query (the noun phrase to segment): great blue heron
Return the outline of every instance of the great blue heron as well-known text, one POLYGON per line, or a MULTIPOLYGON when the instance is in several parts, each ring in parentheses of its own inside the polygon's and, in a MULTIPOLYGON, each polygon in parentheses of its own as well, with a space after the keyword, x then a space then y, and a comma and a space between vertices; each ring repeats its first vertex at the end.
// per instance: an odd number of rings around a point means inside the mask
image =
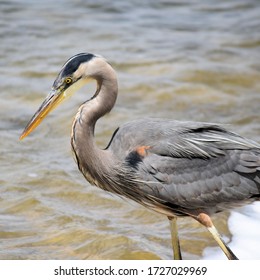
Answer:
POLYGON ((212 222, 210 215, 226 209, 230 209, 260 199, 260 145, 231 132, 220 126, 215 124, 196 122, 181 122, 172 120, 148 118, 129 122, 123 125, 115 131, 106 149, 100 149, 95 145, 94 134, 96 121, 112 109, 117 98, 118 90, 116 73, 108 62, 101 56, 88 53, 80 53, 70 58, 63 66, 54 83, 51 91, 27 125, 20 137, 22 139, 38 126, 45 116, 64 99, 91 80, 97 80, 97 89, 92 98, 81 105, 74 119, 71 136, 71 145, 80 171, 90 183, 110 192, 127 197, 150 209, 154 210, 167 216, 170 221, 174 259, 182 259, 176 221, 177 217, 190 216, 206 227, 229 259, 238 259, 222 239, 212 222))

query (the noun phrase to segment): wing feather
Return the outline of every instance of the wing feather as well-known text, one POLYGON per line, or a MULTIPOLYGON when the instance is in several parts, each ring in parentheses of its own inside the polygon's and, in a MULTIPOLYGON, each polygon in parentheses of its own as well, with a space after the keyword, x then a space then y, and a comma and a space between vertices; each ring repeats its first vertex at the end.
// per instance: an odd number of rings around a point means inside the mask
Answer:
POLYGON ((176 207, 183 209, 205 209, 209 212, 216 212, 233 206, 254 197, 260 197, 260 145, 228 131, 224 128, 214 124, 148 119, 144 121, 134 121, 119 129, 109 147, 114 153, 131 167, 132 162, 127 162, 127 158, 142 145, 149 147, 145 156, 140 155, 133 169, 138 182, 138 186, 154 198, 176 207))

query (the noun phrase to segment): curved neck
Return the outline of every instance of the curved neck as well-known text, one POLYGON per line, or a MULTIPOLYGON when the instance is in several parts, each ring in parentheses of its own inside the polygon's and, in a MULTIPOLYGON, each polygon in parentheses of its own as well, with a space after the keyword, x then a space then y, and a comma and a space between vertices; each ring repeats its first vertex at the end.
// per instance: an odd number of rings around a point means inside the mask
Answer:
POLYGON ((108 73, 107 77, 101 76, 93 77, 97 82, 97 89, 95 95, 91 99, 81 106, 81 110, 85 111, 85 118, 89 126, 94 126, 96 121, 111 110, 113 108, 117 98, 118 89, 117 80, 113 69, 113 76, 111 72, 108 73))
POLYGON ((115 72, 110 65, 106 63, 97 74, 91 77, 97 81, 97 88, 96 92, 92 98, 81 105, 77 113, 72 127, 71 144, 80 170, 87 179, 92 183, 99 185, 97 182, 104 172, 104 170, 108 168, 110 160, 108 152, 100 149, 96 146, 94 139, 94 133, 96 121, 112 109, 116 100, 118 91, 117 80, 115 72))
MULTIPOLYGON (((95 74, 94 74, 87 78, 87 80, 92 79, 96 80, 97 84, 97 89, 95 93, 91 99, 83 103, 79 108, 74 121, 74 127, 78 123, 82 124, 85 129, 91 128, 94 133, 94 129, 96 121, 111 110, 116 102, 118 90, 117 80, 116 73, 110 65, 104 61, 98 63, 99 71, 95 74)), ((78 126, 77 129, 81 129, 78 126)))

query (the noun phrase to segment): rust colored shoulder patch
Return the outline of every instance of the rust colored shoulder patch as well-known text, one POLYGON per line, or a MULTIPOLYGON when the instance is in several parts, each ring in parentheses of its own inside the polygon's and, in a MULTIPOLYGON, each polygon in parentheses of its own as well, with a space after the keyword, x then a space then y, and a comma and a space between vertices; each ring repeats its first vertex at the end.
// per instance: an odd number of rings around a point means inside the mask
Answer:
POLYGON ((147 150, 151 147, 149 146, 141 146, 137 148, 136 151, 141 157, 145 157, 147 154, 147 150))

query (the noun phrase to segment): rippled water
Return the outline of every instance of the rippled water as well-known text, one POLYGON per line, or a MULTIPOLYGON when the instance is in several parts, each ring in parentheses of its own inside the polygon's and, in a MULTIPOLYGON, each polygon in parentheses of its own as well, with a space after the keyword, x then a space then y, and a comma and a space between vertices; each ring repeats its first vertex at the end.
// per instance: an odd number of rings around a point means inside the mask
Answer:
MULTIPOLYGON (((260 81, 260 4, 258 0, 239 1, 235 0, 223 1, 119 1, 47 0, 43 1, 19 0, 17 1, 0 1, 0 32, 1 36, 0 53, 0 132, 1 149, 0 234, 0 259, 170 259, 172 255, 169 229, 167 219, 136 204, 111 195, 89 185, 80 174, 70 152, 70 125, 79 104, 90 97, 94 90, 94 85, 82 90, 57 110, 31 135, 22 142, 18 141, 20 133, 49 90, 58 71, 67 58, 76 53, 85 51, 101 54, 109 60, 118 73, 120 93, 116 107, 110 114, 99 121, 96 135, 99 146, 105 147, 115 129, 123 122, 147 116, 226 123, 232 130, 260 142, 260 81)), ((233 228, 245 222, 239 215, 249 218, 254 230, 259 232, 250 239, 249 246, 238 246, 240 258, 260 258, 259 227, 253 226, 259 218, 251 208, 245 208, 230 214, 226 212, 215 216, 214 223, 227 240, 237 240, 237 233, 245 232, 238 238, 248 240, 248 228, 233 228), (255 252, 248 255, 248 248, 253 246, 255 252)), ((185 259, 214 258, 214 253, 210 250, 216 245, 205 229, 192 220, 188 218, 179 220, 181 244, 185 259)))

